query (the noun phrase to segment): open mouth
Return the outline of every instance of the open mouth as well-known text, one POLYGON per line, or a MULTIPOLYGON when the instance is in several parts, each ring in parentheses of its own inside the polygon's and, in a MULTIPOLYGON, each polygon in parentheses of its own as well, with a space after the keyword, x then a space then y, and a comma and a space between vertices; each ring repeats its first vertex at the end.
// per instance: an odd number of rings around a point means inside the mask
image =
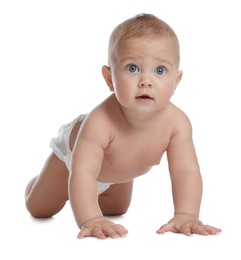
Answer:
POLYGON ((145 101, 152 100, 154 99, 148 95, 139 95, 141 96, 137 96, 136 99, 145 101))

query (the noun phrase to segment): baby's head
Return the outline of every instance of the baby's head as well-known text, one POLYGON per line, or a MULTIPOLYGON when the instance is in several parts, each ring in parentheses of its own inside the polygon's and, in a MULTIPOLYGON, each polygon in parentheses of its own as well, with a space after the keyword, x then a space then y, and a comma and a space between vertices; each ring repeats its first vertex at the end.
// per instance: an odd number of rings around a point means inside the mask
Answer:
POLYGON ((175 33, 171 27, 166 23, 157 17, 153 15, 149 14, 140 14, 125 21, 117 26, 113 31, 110 37, 109 44, 108 57, 108 61, 110 68, 113 63, 115 55, 115 50, 118 49, 118 45, 123 41, 128 39, 139 38, 167 38, 172 40, 175 45, 176 55, 177 67, 179 67, 180 59, 179 46, 179 42, 177 37, 175 33))

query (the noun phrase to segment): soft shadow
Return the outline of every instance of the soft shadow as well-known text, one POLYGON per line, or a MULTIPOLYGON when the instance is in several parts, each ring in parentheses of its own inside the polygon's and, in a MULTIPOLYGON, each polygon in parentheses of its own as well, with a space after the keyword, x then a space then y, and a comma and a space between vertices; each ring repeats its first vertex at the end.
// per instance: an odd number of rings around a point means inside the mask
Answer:
POLYGON ((30 215, 30 220, 35 223, 49 223, 55 221, 55 218, 54 217, 46 218, 35 218, 31 216, 30 215))
POLYGON ((121 215, 106 215, 104 216, 114 222, 119 221, 124 221, 126 218, 125 214, 121 215))

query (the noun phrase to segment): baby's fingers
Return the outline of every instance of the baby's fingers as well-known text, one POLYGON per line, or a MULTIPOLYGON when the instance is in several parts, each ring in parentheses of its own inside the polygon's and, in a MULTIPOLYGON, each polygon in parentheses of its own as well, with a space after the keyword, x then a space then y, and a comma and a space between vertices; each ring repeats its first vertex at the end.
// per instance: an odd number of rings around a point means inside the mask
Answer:
POLYGON ((164 225, 160 228, 160 229, 156 231, 158 234, 163 234, 167 232, 177 232, 177 230, 174 225, 173 223, 168 223, 164 225))
POLYGON ((82 237, 87 237, 91 236, 91 233, 89 229, 87 228, 82 228, 77 237, 79 239, 84 238, 82 237))
POLYGON ((115 238, 122 237, 126 235, 128 231, 122 226, 120 225, 113 225, 109 226, 105 226, 102 228, 102 232, 104 233, 106 237, 115 238))
POLYGON ((104 233, 101 229, 97 227, 92 230, 88 228, 84 228, 86 227, 82 228, 78 235, 78 239, 80 239, 86 237, 95 237, 99 239, 105 239, 106 237, 104 233))
POLYGON ((210 226, 206 225, 204 225, 201 223, 194 223, 192 224, 187 224, 183 225, 180 229, 180 232, 188 236, 190 236, 192 234, 196 234, 205 236, 210 235, 214 235, 221 231, 220 229, 214 228, 210 226))
POLYGON ((209 235, 209 234, 202 224, 201 222, 194 223, 190 222, 192 223, 187 223, 181 226, 179 230, 182 233, 187 236, 191 236, 189 235, 194 234, 205 235, 203 236, 209 235))
POLYGON ((83 227, 79 233, 78 238, 80 239, 84 237, 95 237, 99 239, 104 239, 108 237, 112 238, 116 238, 125 236, 128 232, 123 226, 119 225, 105 225, 98 227, 94 227, 93 229, 89 228, 83 227))
POLYGON ((222 230, 218 228, 213 227, 208 225, 203 225, 203 228, 211 235, 216 235, 216 234, 221 232, 222 230))
POLYGON ((105 239, 106 237, 105 233, 103 232, 101 228, 97 227, 92 231, 92 236, 97 238, 100 239, 105 239))

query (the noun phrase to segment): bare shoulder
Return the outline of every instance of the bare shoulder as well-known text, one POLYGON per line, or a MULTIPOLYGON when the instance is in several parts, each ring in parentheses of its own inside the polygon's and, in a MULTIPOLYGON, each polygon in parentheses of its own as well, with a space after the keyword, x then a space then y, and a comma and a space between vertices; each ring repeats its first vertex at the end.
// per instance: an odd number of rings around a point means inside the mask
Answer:
POLYGON ((95 142, 100 144, 104 147, 108 145, 111 139, 111 125, 112 123, 109 116, 108 115, 108 99, 107 99, 92 110, 86 117, 83 123, 79 132, 79 136, 78 138, 83 140, 87 140, 90 142, 95 142))
POLYGON ((191 122, 189 118, 184 111, 179 108, 173 104, 170 104, 170 109, 171 121, 173 128, 172 134, 173 136, 179 134, 188 135, 192 135, 192 126, 191 122))
POLYGON ((111 101, 111 98, 108 98, 105 100, 93 109, 87 116, 85 122, 86 120, 86 125, 89 125, 92 129, 92 127, 96 127, 98 128, 94 130, 101 130, 106 129, 112 124, 111 115, 110 115, 113 109, 111 101))

